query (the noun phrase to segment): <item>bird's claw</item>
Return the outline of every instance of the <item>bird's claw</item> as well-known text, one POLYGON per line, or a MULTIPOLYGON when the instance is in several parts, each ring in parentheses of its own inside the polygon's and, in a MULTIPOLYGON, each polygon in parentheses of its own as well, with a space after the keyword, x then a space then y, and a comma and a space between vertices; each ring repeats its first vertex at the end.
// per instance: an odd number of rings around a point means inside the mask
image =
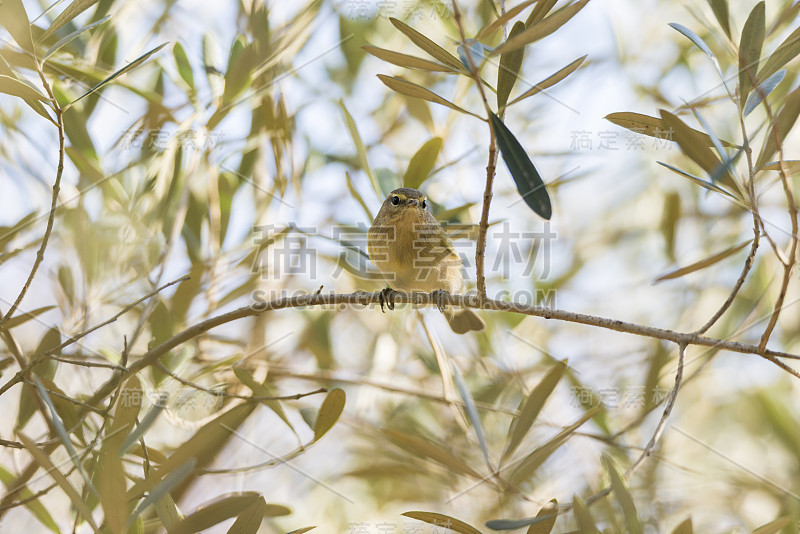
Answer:
POLYGON ((444 313, 446 306, 446 302, 449 296, 449 292, 439 289, 441 290, 435 290, 431 292, 431 298, 438 308, 440 312, 444 313))
POLYGON ((382 312, 385 313, 384 304, 390 310, 394 310, 395 307, 394 298, 396 291, 389 287, 382 289, 379 295, 379 300, 382 312))

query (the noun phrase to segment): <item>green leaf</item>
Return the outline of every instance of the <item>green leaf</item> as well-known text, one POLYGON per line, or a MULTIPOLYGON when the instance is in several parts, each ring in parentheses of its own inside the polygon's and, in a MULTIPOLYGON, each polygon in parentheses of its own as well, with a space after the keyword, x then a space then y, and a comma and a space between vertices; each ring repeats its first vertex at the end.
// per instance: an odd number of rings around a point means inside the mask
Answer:
POLYGON ((566 369, 566 361, 557 363, 550 369, 526 398, 522 400, 518 409, 518 414, 512 422, 509 428, 506 447, 503 453, 501 463, 508 459, 516 450, 535 421, 544 405, 563 376, 566 369))
POLYGON ((259 502, 263 503, 262 511, 267 507, 262 496, 256 492, 242 492, 244 493, 224 496, 199 506, 197 510, 178 523, 169 534, 189 534, 200 532, 232 517, 237 516, 259 502))
POLYGON ((457 58, 440 46, 422 34, 395 18, 391 17, 389 19, 392 24, 409 38, 413 43, 438 61, 458 72, 466 73, 466 70, 457 58))
MULTIPOLYGON (((616 112, 606 116, 605 119, 617 125, 637 133, 651 137, 664 140, 671 140, 669 127, 661 119, 642 114, 631 112, 616 112)), ((713 146, 713 141, 706 133, 693 129, 693 132, 701 138, 703 143, 707 146, 713 146)), ((738 145, 723 140, 722 144, 728 147, 737 147, 738 145)))
POLYGON ((256 534, 261 524, 267 510, 267 506, 264 499, 261 495, 260 498, 240 513, 234 523, 228 531, 228 534, 256 534))
POLYGON ((536 449, 522 460, 511 474, 510 479, 510 483, 516 486, 530 478, 542 463, 553 453, 581 426, 587 421, 596 415, 601 410, 601 406, 594 406, 585 412, 577 421, 565 428, 554 436, 544 444, 536 449))
POLYGON ((454 382, 465 405, 466 412, 475 432, 479 445, 483 453, 487 466, 492 470, 492 466, 490 458, 483 428, 474 400, 468 388, 460 371, 456 365, 452 362, 454 382))
POLYGON ((503 158, 522 198, 531 209, 544 219, 549 220, 552 214, 551 202, 545 186, 539 174, 524 149, 498 116, 490 112, 490 120, 503 158))
POLYGON ((450 470, 458 473, 476 478, 481 478, 481 476, 461 459, 455 456, 449 451, 445 449, 440 445, 429 440, 407 434, 399 430, 387 429, 382 429, 381 432, 395 445, 418 457, 431 459, 441 464, 450 470))
POLYGON ((231 48, 228 64, 224 76, 224 88, 222 96, 222 108, 216 112, 218 116, 223 116, 229 110, 228 106, 246 90, 251 84, 258 61, 258 56, 255 43, 247 43, 243 36, 239 36, 231 48))
MULTIPOLYGON (((271 389, 264 384, 260 383, 245 369, 241 367, 233 367, 234 375, 257 396, 268 397, 275 395, 271 389)), ((293 426, 288 418, 282 405, 279 400, 264 400, 259 402, 261 402, 272 410, 293 432, 297 435, 293 426)))
POLYGON ((348 190, 353 197, 359 204, 364 212, 365 215, 370 222, 370 225, 373 221, 373 216, 371 211, 364 200, 362 196, 355 187, 350 173, 346 171, 345 174, 348 190))
POLYGON ((403 177, 403 187, 419 189, 422 183, 427 179, 435 164, 443 144, 442 138, 438 137, 434 137, 423 144, 410 160, 408 167, 403 177))
POLYGON ((757 73, 765 32, 765 5, 762 0, 752 10, 743 28, 739 48, 739 92, 740 108, 743 108, 746 100, 757 79, 757 73))
POLYGON ((457 73, 457 71, 449 67, 436 62, 431 61, 413 56, 373 46, 368 45, 362 47, 366 52, 384 61, 401 67, 422 70, 432 72, 438 72, 457 73))
MULTIPOLYGON (((25 502, 25 506, 32 515, 49 530, 56 534, 60 534, 60 529, 46 508, 38 498, 33 498, 33 494, 27 487, 23 487, 18 493, 18 502, 25 502)), ((18 487, 15 483, 18 478, 1 466, 0 467, 0 482, 9 489, 18 487)))
POLYGON ((530 26, 527 26, 525 30, 512 38, 511 36, 502 44, 495 49, 495 53, 504 53, 516 50, 541 39, 551 34, 557 30, 577 14, 581 10, 585 7, 589 0, 579 0, 579 1, 558 10, 551 15, 530 26))
POLYGON ((656 278, 654 281, 655 283, 670 279, 675 279, 711 266, 741 250, 751 242, 751 239, 742 243, 724 250, 711 256, 687 266, 669 272, 656 278))
POLYGON ((126 492, 126 478, 120 455, 114 450, 107 449, 100 452, 97 465, 97 485, 99 492, 100 503, 104 513, 105 523, 113 534, 125 534, 128 517, 128 510, 126 492))
POLYGON ((735 200, 739 200, 729 192, 719 187, 713 183, 702 179, 678 168, 666 163, 657 160, 657 163, 667 168, 680 175, 690 179, 702 187, 714 192, 722 194, 735 200))
POLYGON ((558 504, 556 499, 552 499, 546 505, 541 508, 536 517, 540 521, 536 523, 531 524, 526 534, 549 534, 552 530, 557 519, 558 511, 558 504))
POLYGON ((118 77, 137 67, 146 61, 149 57, 157 52, 169 43, 164 43, 145 53, 129 64, 119 69, 109 76, 94 86, 75 100, 69 103, 65 108, 71 106, 100 89, 118 77))
POLYGON ((177 41, 173 47, 173 54, 178 72, 180 76, 191 90, 194 93, 195 89, 193 71, 187 55, 181 43, 177 41))
POLYGON ((50 99, 33 86, 33 85, 19 79, 4 75, 0 75, 0 93, 4 93, 24 99, 43 101, 47 101, 50 99))
POLYGON ((59 14, 50 26, 41 36, 38 40, 39 43, 43 42, 49 37, 71 21, 80 14, 90 7, 95 4, 99 0, 74 0, 63 12, 59 14))
POLYGON ((379 198, 383 198, 384 195, 368 161, 366 149, 355 122, 352 116, 347 109, 343 100, 339 99, 339 104, 342 110, 345 120, 345 124, 354 143, 361 168, 368 177, 375 191, 379 198))
POLYGON ((773 74, 757 87, 748 97, 744 108, 743 115, 746 116, 754 110, 762 100, 766 98, 777 86, 784 79, 786 72, 785 68, 773 74))
POLYGON ((784 516, 759 527, 753 531, 753 534, 776 534, 792 523, 793 519, 791 516, 784 516))
POLYGON ((314 426, 314 441, 321 439, 334 425, 338 420, 345 406, 346 396, 344 390, 337 388, 330 391, 320 407, 314 426))
POLYGON ((165 529, 169 532, 179 523, 182 517, 174 501, 169 493, 166 493, 153 504, 158 518, 165 529))
MULTIPOLYGON (((505 107, 513 87, 517 80, 524 57, 524 47, 520 49, 501 54, 498 70, 497 93, 497 100, 498 110, 505 107)), ((525 24, 521 21, 517 21, 509 34, 509 39, 517 36, 525 30, 525 24)))
POLYGON ((761 83, 779 70, 790 61, 800 54, 800 27, 798 27, 779 45, 769 58, 767 58, 764 65, 758 73, 757 78, 757 83, 761 83))
POLYGON ((672 532, 671 534, 694 534, 693 525, 691 517, 689 517, 678 525, 672 532))
POLYGON ((677 116, 663 109, 660 111, 662 122, 669 128, 672 133, 672 141, 676 141, 683 153, 698 165, 710 175, 723 163, 705 142, 701 135, 687 125, 677 116))
POLYGON ((378 74, 379 79, 389 88, 401 94, 412 97, 419 98, 424 100, 442 105, 459 112, 464 113, 483 120, 483 118, 458 106, 427 89, 423 87, 398 77, 394 77, 378 74))
POLYGON ((23 4, 22 0, 3 0, 0 4, 0 26, 4 26, 16 43, 24 50, 29 53, 33 53, 34 49, 31 32, 29 19, 23 4))
POLYGON ((732 37, 729 19, 729 12, 727 0, 709 0, 710 5, 715 16, 721 27, 729 39, 732 37))
MULTIPOLYGON (((487 25, 477 34, 476 39, 480 40, 489 36, 501 28, 505 24, 510 21, 523 10, 537 1, 541 3, 541 0, 526 0, 513 8, 509 9, 502 15, 487 25)), ((523 29, 525 25, 523 22, 523 29)))
POLYGON ((573 514, 578 524, 581 534, 599 534, 596 523, 589 510, 582 499, 575 494, 573 497, 573 514))
POLYGON ((455 518, 440 513, 420 511, 411 511, 400 514, 410 518, 419 520, 437 527, 444 527, 455 532, 462 534, 481 534, 480 531, 468 524, 455 518))
POLYGON ((612 459, 608 455, 603 455, 602 460, 605 468, 609 475, 610 481, 610 486, 616 497, 622 509, 628 533, 633 534, 643 534, 643 528, 640 520, 631 494, 612 459))
POLYGON ((530 89, 512 101, 509 106, 538 93, 560 82, 580 67, 588 55, 584 55, 545 79, 535 85, 530 89))
POLYGON ((46 312, 59 307, 55 305, 50 305, 34 309, 19 315, 14 316, 7 321, 4 328, 7 330, 25 323, 46 312))
POLYGON ((541 21, 552 9, 554 7, 558 0, 539 0, 539 1, 526 20, 526 27, 529 27, 541 21))
MULTIPOLYGON (((193 471, 197 463, 196 458, 191 458, 184 463, 170 470, 166 474, 153 488, 148 491, 147 495, 139 504, 130 517, 128 523, 129 527, 151 504, 155 504, 170 495, 170 492, 185 480, 193 471)), ((128 493, 129 495, 134 492, 136 485, 128 493)))
POLYGON ((78 492, 61 472, 52 462, 47 454, 40 450, 33 441, 21 432, 16 432, 17 437, 29 453, 31 453, 33 460, 42 470, 46 474, 53 479, 67 496, 73 505, 89 524, 96 533, 100 530, 94 521, 90 511, 78 492))
POLYGON ((764 144, 756 162, 755 168, 760 170, 773 156, 777 150, 776 136, 782 145, 783 144, 790 130, 791 130, 800 114, 800 87, 798 87, 787 96, 784 102, 783 108, 778 112, 766 135, 764 144))
POLYGON ((62 38, 46 51, 42 58, 42 62, 46 60, 53 54, 61 48, 83 34, 106 22, 112 17, 106 16, 101 19, 96 21, 93 23, 72 32, 62 38))
MULTIPOLYGON (((782 162, 785 170, 788 174, 796 174, 800 173, 800 160, 785 160, 782 162)), ((761 170, 768 170, 779 171, 781 162, 777 161, 773 161, 764 165, 761 170)), ((9 323, 14 320, 13 319, 9 321, 9 323)))

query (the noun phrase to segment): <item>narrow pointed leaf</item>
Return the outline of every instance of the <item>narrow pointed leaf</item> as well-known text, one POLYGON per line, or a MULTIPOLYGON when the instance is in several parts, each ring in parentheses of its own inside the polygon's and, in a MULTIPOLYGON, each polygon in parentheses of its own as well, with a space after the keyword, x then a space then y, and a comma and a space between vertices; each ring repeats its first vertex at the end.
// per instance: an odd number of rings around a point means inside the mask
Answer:
POLYGON ((125 454, 149 429, 156 421, 161 412, 167 407, 167 392, 162 392, 149 410, 125 439, 118 450, 119 454, 125 454))
POLYGON ((99 1, 97 0, 74 0, 63 12, 59 14, 47 30, 42 35, 39 39, 39 42, 43 42, 51 35, 67 24, 87 9, 99 1))
POLYGON ((739 251, 749 244, 751 239, 742 243, 724 250, 711 256, 687 266, 669 272, 656 278, 653 282, 659 282, 665 280, 678 278, 691 273, 707 268, 732 255, 739 251))
POLYGON ((317 441, 323 437, 335 424, 341 415, 345 406, 346 400, 346 395, 343 389, 337 388, 329 392, 320 407, 314 426, 314 440, 317 441))
POLYGON ((355 187, 349 172, 345 172, 347 188, 350 193, 353 197, 359 204, 364 212, 365 215, 370 222, 370 225, 373 221, 373 216, 372 212, 367 205, 362 196, 355 187))
POLYGON ((191 90, 195 90, 193 71, 187 55, 181 43, 177 41, 173 47, 173 56, 175 60, 177 69, 180 76, 191 90))
POLYGON ((83 499, 78 492, 44 452, 37 447, 35 442, 22 433, 17 431, 17 437, 26 449, 32 455, 33 459, 43 472, 53 479, 64 492, 75 507, 89 524, 95 532, 99 532, 98 527, 94 521, 92 515, 83 499))
POLYGON ((531 209, 544 219, 549 220, 552 214, 551 202, 545 186, 538 172, 522 146, 498 116, 490 112, 490 120, 503 158, 522 198, 531 209))
POLYGON ((701 135, 687 125, 677 116, 663 109, 660 112, 662 121, 672 132, 672 140, 677 142, 683 153, 708 173, 710 174, 722 163, 719 159, 704 141, 701 135))
POLYGON ((507 439, 507 444, 502 457, 503 462, 514 453, 532 426, 546 402, 563 376, 566 369, 566 362, 558 362, 553 366, 520 404, 517 415, 510 426, 507 439))
POLYGON ((16 78, 4 75, 0 75, 0 93, 3 93, 25 99, 43 101, 47 101, 50 99, 41 93, 31 85, 16 78))
POLYGON ((739 48, 739 97, 742 108, 756 80, 759 61, 765 33, 765 5, 762 0, 752 10, 743 28, 739 48))
POLYGON ((261 495, 257 501, 237 515, 237 519, 228 531, 228 534, 255 534, 257 533, 265 515, 267 508, 264 498, 261 495))
POLYGON ((169 43, 164 43, 145 53, 129 64, 119 69, 109 76, 94 86, 85 93, 69 104, 69 106, 74 104, 100 89, 118 77, 135 68, 142 64, 151 56, 168 44, 169 43))
POLYGON ((418 98, 442 105, 459 112, 464 113, 483 120, 483 118, 458 106, 427 89, 423 87, 398 77, 392 77, 379 74, 378 77, 387 87, 401 94, 412 97, 418 98))
POLYGON ((752 534, 777 534, 783 530, 786 527, 792 523, 793 519, 791 516, 786 516, 777 519, 759 527, 754 530, 752 534))
POLYGON ((489 36, 499 29, 505 24, 510 21, 515 17, 523 10, 532 4, 541 0, 527 0, 510 9, 482 29, 478 34, 476 38, 481 39, 489 36))
POLYGON ((578 524, 581 534, 600 534, 596 524, 596 523, 584 501, 575 494, 573 497, 573 514, 578 524))
MULTIPOLYGON (((499 63, 497 87, 497 100, 498 110, 505 107, 514 85, 516 83, 524 57, 524 47, 520 49, 501 54, 499 63)), ((513 38, 521 33, 525 30, 525 24, 521 21, 517 21, 509 34, 509 38, 513 38)))
POLYGON ((732 35, 731 33, 727 0, 709 0, 713 12, 720 26, 728 37, 730 39, 732 35))
POLYGON ((48 311, 59 307, 55 305, 50 305, 34 309, 19 315, 16 315, 8 320, 5 325, 4 329, 10 329, 16 326, 23 324, 48 311))
POLYGON ((678 525, 672 532, 671 534, 694 534, 692 518, 689 517, 678 525))
POLYGON ((413 156, 403 177, 403 187, 419 189, 421 185, 428 177, 434 166, 444 141, 439 137, 434 137, 426 142, 413 156))
MULTIPOLYGON (((796 174, 800 173, 800 160, 785 160, 782 162, 784 168, 787 173, 792 174, 796 174)), ((781 162, 775 161, 763 165, 762 170, 768 170, 779 171, 781 162)))
POLYGON ((403 33, 416 45, 435 59, 453 69, 460 72, 466 72, 466 70, 457 58, 440 46, 422 34, 415 30, 396 18, 390 17, 389 20, 395 27, 403 33))
POLYGON ((510 37, 505 42, 495 49, 495 53, 504 53, 516 50, 550 35, 557 30, 577 14, 581 10, 585 7, 589 0, 579 0, 579 1, 558 10, 549 16, 530 26, 526 27, 526 30, 512 38, 510 37))
POLYGON ((770 57, 766 59, 764 65, 758 73, 757 79, 758 83, 762 83, 767 79, 800 54, 800 27, 798 27, 780 44, 770 57))
POLYGON ((517 464, 517 466, 511 474, 510 479, 511 484, 516 486, 530 478, 548 457, 552 454, 582 425, 600 412, 601 406, 594 406, 585 412, 577 421, 565 428, 554 436, 544 444, 536 449, 517 464))
POLYGON ((339 103, 345 119, 345 124, 352 140, 355 146, 361 169, 368 177, 375 191, 379 198, 383 198, 384 196, 378 183, 374 173, 372 170, 367 157, 366 148, 361 137, 356 124, 352 116, 346 107, 343 100, 340 99, 339 103))
POLYGON ((109 15, 86 26, 72 32, 62 38, 46 51, 42 58, 43 61, 47 59, 58 50, 72 41, 81 35, 108 21, 111 17, 109 15))
POLYGON ((552 530, 557 519, 558 511, 558 504, 556 499, 552 499, 546 505, 541 508, 536 517, 540 521, 534 524, 531 524, 526 534, 549 534, 552 530))
POLYGON ((461 459, 455 456, 449 451, 445 449, 440 445, 419 437, 410 435, 400 431, 391 429, 382 429, 382 432, 392 443, 418 457, 431 459, 460 474, 467 475, 476 478, 482 478, 479 474, 461 459))
MULTIPOLYGON (((264 397, 275 396, 271 389, 265 385, 260 383, 245 369, 241 367, 234 367, 233 371, 236 377, 246 386, 252 391, 254 395, 264 397)), ((279 400, 265 400, 261 402, 272 410, 293 432, 297 435, 293 426, 288 418, 282 405, 279 400)))
POLYGON ((761 169, 773 156, 777 150, 778 142, 783 144, 790 130, 791 130, 800 114, 800 87, 798 87, 787 96, 784 102, 783 108, 778 112, 773 123, 765 136, 765 141, 756 163, 756 169, 761 169))
POLYGON ((474 430, 480 447, 484 456, 487 465, 490 469, 492 468, 483 428, 474 400, 470 392, 458 367, 453 363, 453 373, 454 381, 461 397, 465 404, 467 415, 474 430))
POLYGON ((580 67, 588 55, 584 55, 545 79, 538 83, 530 89, 512 101, 509 105, 514 104, 524 99, 534 95, 560 82, 580 67))
POLYGON ((128 523, 129 527, 138 518, 140 514, 150 506, 156 503, 166 496, 176 487, 184 481, 193 471, 197 463, 197 458, 190 458, 189 460, 169 470, 163 478, 153 488, 149 490, 147 495, 139 504, 130 517, 128 523))
POLYGON ((450 67, 436 62, 397 52, 373 46, 362 46, 366 52, 384 61, 398 66, 432 72, 439 72, 456 73, 459 72, 450 67))
POLYGON ((193 513, 189 515, 178 524, 169 534, 190 534, 203 531, 227 519, 237 516, 259 501, 263 502, 263 497, 255 492, 245 492, 240 494, 227 495, 202 505, 193 513))
MULTIPOLYGON (((27 487, 25 487, 18 491, 18 502, 25 502, 25 506, 32 515, 49 530, 55 534, 62 534, 57 524, 45 506, 41 503, 27 487)), ((0 480, 6 488, 16 487, 15 482, 17 477, 7 470, 0 466, 0 480)))
POLYGON ((539 0, 527 19, 525 22, 527 28, 539 22, 550 12, 557 2, 559 0, 539 0))
POLYGON ((161 498, 154 502, 154 508, 159 520, 168 533, 183 519, 174 501, 169 493, 165 493, 161 498))
POLYGON ((292 531, 286 534, 303 534, 312 530, 316 528, 316 526, 308 526, 310 527, 305 527, 298 529, 292 531))
POLYGON ((778 85, 784 78, 787 70, 783 69, 773 74, 757 87, 748 97, 743 111, 743 115, 746 116, 754 110, 778 85))
POLYGON ((440 513, 420 511, 411 511, 400 514, 406 517, 419 520, 437 527, 444 527, 460 534, 481 534, 480 531, 468 524, 455 518, 440 513))
MULTIPOLYGON (((606 116, 605 119, 619 126, 640 134, 659 139, 664 139, 671 140, 669 127, 659 118, 632 112, 616 112, 606 116)), ((696 134, 700 136, 706 146, 713 146, 713 141, 707 134, 693 129, 696 134)), ((730 147, 737 147, 738 145, 722 140, 723 145, 730 147)))
POLYGON ((99 454, 96 476, 100 502, 104 515, 105 523, 113 534, 123 534, 126 530, 128 510, 126 492, 126 478, 122 463, 122 459, 116 451, 104 450, 99 454))
POLYGON ((24 50, 29 53, 33 53, 34 49, 31 33, 29 20, 24 6, 22 0, 3 0, 0 4, 0 26, 5 27, 8 32, 17 44, 24 50))
POLYGON ((699 185, 711 191, 725 195, 733 199, 738 200, 734 195, 711 182, 698 177, 671 165, 657 160, 657 163, 680 175, 690 179, 699 185))
POLYGON ((623 512, 628 533, 633 534, 643 534, 643 528, 631 494, 612 459, 606 455, 603 455, 602 460, 610 479, 610 486, 618 501, 623 512))
POLYGON ((696 33, 682 25, 677 23, 669 23, 670 28, 671 27, 685 36, 689 39, 699 48, 716 62, 716 57, 708 46, 696 33))

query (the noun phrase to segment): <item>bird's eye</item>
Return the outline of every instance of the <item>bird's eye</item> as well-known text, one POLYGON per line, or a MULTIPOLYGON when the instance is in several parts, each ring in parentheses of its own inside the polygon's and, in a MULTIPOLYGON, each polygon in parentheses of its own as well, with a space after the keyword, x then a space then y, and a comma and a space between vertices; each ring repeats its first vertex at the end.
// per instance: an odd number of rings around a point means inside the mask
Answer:
POLYGON ((400 199, 397 195, 391 197, 391 203, 396 206, 400 204, 400 199))
POLYGON ((421 207, 423 210, 427 208, 427 204, 426 200, 423 200, 421 203, 421 207))

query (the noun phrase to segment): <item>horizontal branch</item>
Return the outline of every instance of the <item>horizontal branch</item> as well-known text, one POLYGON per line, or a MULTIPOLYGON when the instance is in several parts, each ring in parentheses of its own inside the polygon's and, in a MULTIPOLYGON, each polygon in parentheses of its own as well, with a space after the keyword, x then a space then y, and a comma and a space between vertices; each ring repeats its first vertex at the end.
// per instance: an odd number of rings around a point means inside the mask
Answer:
MULTIPOLYGON (((461 307, 517 313, 598 327, 624 333, 673 342, 679 345, 692 345, 709 347, 739 353, 759 355, 799 378, 799 373, 777 358, 800 359, 798 355, 772 350, 761 350, 755 345, 712 338, 690 333, 684 333, 601 317, 538 306, 489 299, 481 300, 475 295, 450 295, 445 299, 447 304, 461 307)), ((358 292, 350 294, 320 293, 278 298, 273 300, 257 302, 203 321, 188 328, 150 350, 123 371, 115 372, 114 376, 101 386, 87 403, 95 405, 111 394, 118 383, 128 377, 157 362, 164 354, 190 340, 218 326, 241 319, 258 315, 265 312, 291 308, 314 307, 332 307, 339 310, 344 304, 359 308, 363 308, 381 303, 381 292, 358 292)), ((427 293, 410 293, 394 292, 394 302, 418 305, 436 305, 435 300, 427 293)))

